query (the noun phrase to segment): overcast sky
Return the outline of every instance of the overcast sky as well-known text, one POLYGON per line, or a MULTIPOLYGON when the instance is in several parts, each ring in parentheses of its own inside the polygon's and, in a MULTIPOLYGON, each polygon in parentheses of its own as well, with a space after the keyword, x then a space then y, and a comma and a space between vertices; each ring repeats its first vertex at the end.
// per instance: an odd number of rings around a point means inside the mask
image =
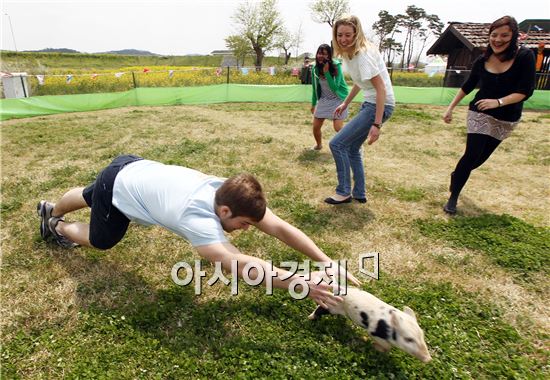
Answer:
MULTIPOLYGON (((231 17, 240 1, 188 0, 31 0, 0 0, 2 5, 1 50, 37 50, 45 48, 68 48, 87 53, 126 49, 147 50, 158 54, 173 55, 196 54, 208 54, 213 50, 226 49, 224 38, 236 32, 231 17)), ((506 14, 512 15, 520 22, 526 19, 550 18, 550 0, 458 0, 454 1, 438 0, 397 0, 393 1, 349 0, 351 12, 359 16, 366 31, 372 35, 371 26, 378 18, 378 11, 386 10, 393 15, 404 12, 408 4, 420 7, 429 13, 438 15, 443 23, 451 21, 474 22, 491 22, 506 14)), ((312 0, 278 0, 278 8, 286 26, 293 33, 301 26, 304 40, 299 52, 314 52, 319 44, 330 42, 331 32, 329 24, 318 24, 312 21, 308 6, 312 0)))

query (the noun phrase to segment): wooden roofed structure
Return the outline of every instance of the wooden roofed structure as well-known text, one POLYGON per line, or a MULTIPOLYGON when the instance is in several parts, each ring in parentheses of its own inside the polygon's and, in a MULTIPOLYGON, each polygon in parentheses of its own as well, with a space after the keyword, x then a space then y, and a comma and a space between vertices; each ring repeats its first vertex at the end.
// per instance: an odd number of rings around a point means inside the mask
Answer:
MULTIPOLYGON (((426 54, 431 55, 448 55, 447 66, 444 81, 444 87, 460 87, 467 76, 476 58, 484 53, 487 46, 490 23, 474 23, 450 22, 447 28, 428 50, 426 54)), ((520 39, 520 44, 532 50, 537 58, 537 89, 550 89, 550 37, 549 20, 524 20, 520 25, 521 34, 520 39), (521 30, 523 26, 527 30, 521 30)))

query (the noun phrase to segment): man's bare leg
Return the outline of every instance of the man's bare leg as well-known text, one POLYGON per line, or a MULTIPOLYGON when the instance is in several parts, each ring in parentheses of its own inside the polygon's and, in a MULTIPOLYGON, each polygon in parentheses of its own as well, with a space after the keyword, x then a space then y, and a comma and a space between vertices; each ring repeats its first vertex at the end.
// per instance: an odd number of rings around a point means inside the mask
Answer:
POLYGON ((55 204, 52 212, 52 216, 59 217, 63 216, 67 213, 78 210, 84 208, 88 206, 82 194, 84 187, 72 189, 65 193, 59 201, 55 204))
POLYGON ((93 247, 89 240, 89 224, 85 223, 77 222, 70 222, 60 221, 57 223, 56 230, 57 232, 68 239, 82 246, 93 247))
MULTIPOLYGON (((61 220, 56 223, 55 229, 57 233, 74 242, 82 246, 92 247, 89 240, 89 224, 78 222, 66 222, 61 220)), ((60 217, 70 212, 84 208, 88 206, 82 194, 84 187, 72 189, 65 193, 59 201, 55 205, 52 211, 52 217, 60 217)))

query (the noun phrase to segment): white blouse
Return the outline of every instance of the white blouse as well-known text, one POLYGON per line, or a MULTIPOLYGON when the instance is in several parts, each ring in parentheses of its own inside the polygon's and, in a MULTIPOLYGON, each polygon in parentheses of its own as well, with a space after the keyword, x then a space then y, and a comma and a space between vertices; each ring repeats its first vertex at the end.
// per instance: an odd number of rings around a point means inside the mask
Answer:
POLYGON ((366 51, 361 51, 350 60, 344 55, 342 58, 344 71, 348 73, 355 84, 363 90, 365 102, 376 103, 376 91, 370 80, 375 76, 380 75, 385 85, 386 93, 385 105, 395 105, 395 98, 389 75, 384 60, 379 52, 372 44, 366 51))

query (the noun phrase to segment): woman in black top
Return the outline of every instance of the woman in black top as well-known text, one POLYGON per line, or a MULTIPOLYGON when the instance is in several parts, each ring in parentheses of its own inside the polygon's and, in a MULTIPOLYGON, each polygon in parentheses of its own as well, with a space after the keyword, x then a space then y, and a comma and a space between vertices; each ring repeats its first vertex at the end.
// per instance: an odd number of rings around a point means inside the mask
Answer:
POLYGON ((458 103, 479 84, 479 90, 469 105, 467 120, 468 132, 465 152, 451 175, 450 190, 451 194, 448 201, 443 209, 447 214, 455 214, 459 195, 470 175, 471 171, 482 165, 490 156, 503 139, 507 138, 520 120, 524 101, 532 95, 535 83, 535 58, 532 52, 524 47, 518 48, 518 25, 515 19, 509 16, 505 16, 492 23, 489 29, 489 44, 484 54, 474 62, 470 75, 456 95, 443 116, 443 120, 447 123, 451 123, 453 110, 458 103))

